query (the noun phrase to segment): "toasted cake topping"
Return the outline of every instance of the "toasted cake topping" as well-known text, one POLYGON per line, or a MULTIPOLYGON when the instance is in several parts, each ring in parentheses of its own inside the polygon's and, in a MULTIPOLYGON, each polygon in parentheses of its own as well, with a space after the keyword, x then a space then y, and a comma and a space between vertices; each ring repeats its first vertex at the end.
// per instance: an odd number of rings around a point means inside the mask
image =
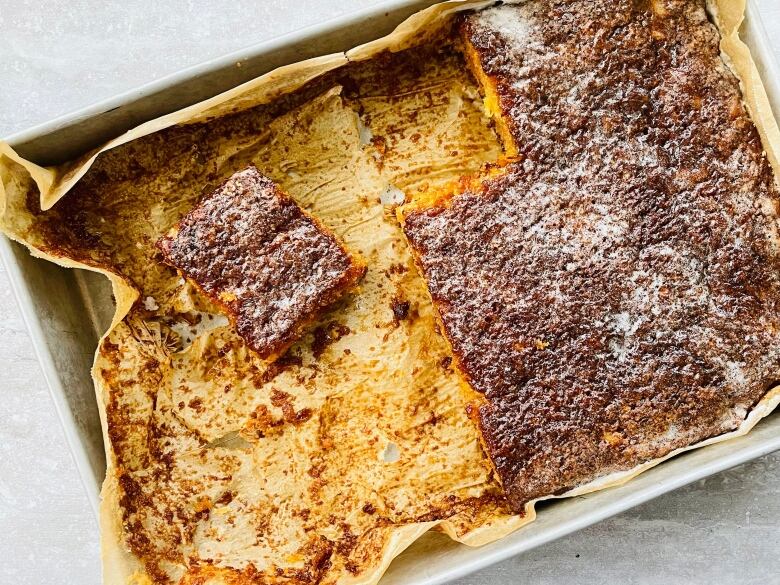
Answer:
POLYGON ((160 239, 158 245, 167 261, 199 286, 207 295, 225 307, 240 334, 251 348, 263 357, 276 355, 299 337, 304 327, 362 277, 366 268, 349 254, 332 233, 307 214, 269 179, 252 166, 235 174, 181 219, 171 234, 160 239))
POLYGON ((736 428, 780 374, 780 263, 778 255, 778 192, 756 130, 741 103, 738 83, 719 56, 717 31, 707 18, 702 1, 540 1, 491 8, 468 16, 461 28, 479 78, 490 80, 495 102, 519 156, 500 177, 490 177, 443 203, 406 208, 404 225, 462 373, 481 397, 477 418, 486 448, 515 510, 534 498, 558 493, 736 428))

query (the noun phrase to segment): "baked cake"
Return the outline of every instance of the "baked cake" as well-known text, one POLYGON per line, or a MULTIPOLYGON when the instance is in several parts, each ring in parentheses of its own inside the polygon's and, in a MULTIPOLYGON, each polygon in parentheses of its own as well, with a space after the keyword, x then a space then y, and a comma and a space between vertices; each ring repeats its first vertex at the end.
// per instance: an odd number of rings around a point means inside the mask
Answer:
POLYGON ((637 0, 563 2, 540 0, 494 7, 465 16, 460 28, 467 55, 514 160, 499 173, 471 181, 448 196, 426 197, 401 209, 399 214, 461 372, 474 392, 472 409, 487 451, 513 508, 519 511, 530 500, 564 492, 739 427, 749 411, 780 377, 780 253, 778 237, 778 190, 757 131, 743 105, 738 81, 720 57, 718 30, 708 19, 703 0, 637 0))
MULTIPOLYGON (((100 502, 101 552, 106 585, 376 584, 392 559, 431 528, 471 546, 493 542, 535 519, 535 499, 613 486, 678 451, 745 434, 780 402, 778 371, 777 192, 761 144, 776 167, 780 136, 753 63, 737 35, 744 0, 706 0, 716 28, 708 22, 702 0, 683 2, 528 0, 524 4, 464 13, 483 2, 440 3, 414 15, 390 35, 353 50, 285 67, 197 106, 142 126, 75 161, 48 170, 24 160, 0 141, 0 230, 52 262, 96 271, 110 278, 117 308, 90 363, 100 415, 83 419, 92 433, 104 433, 107 469, 100 502), (288 324, 295 332, 363 270, 318 222, 332 228, 347 248, 371 262, 353 302, 337 302, 299 343, 272 362, 248 347, 278 354, 288 324), (251 163, 280 182, 280 188, 249 168, 199 204, 201 195, 251 163), (204 293, 224 304, 245 332, 246 342, 217 312, 204 293), (410 247, 394 215, 403 193, 416 198, 401 210, 410 247), (503 152, 484 111, 488 111, 504 144, 503 152), (745 84, 741 93, 723 58, 745 84), (278 191, 290 192, 305 214, 278 191), (760 135, 742 107, 743 95, 760 135)), ((437 540, 415 549, 395 578, 443 544, 437 540)), ((93 295, 99 322, 112 312, 93 295)))
POLYGON ((356 283, 365 274, 366 266, 350 254, 331 232, 304 211, 271 180, 251 166, 236 173, 181 219, 171 232, 159 240, 158 245, 166 262, 178 269, 210 298, 225 307, 238 332, 250 347, 262 357, 277 356, 300 336, 308 324, 356 283))

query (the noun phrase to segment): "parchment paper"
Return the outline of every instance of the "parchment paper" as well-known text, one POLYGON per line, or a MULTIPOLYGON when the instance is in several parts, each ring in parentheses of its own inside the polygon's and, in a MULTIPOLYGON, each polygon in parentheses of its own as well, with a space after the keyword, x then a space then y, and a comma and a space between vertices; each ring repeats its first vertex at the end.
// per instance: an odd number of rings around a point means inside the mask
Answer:
MULTIPOLYGON (((101 269, 65 258, 52 256, 38 249, 39 242, 24 238, 27 220, 22 209, 27 193, 36 186, 40 194, 40 206, 45 210, 55 205, 88 170, 99 154, 138 138, 172 126, 201 122, 270 102, 281 95, 292 91, 320 75, 354 61, 369 59, 386 50, 396 51, 422 43, 458 11, 486 6, 490 1, 449 1, 415 14, 404 22, 390 35, 348 51, 285 66, 210 99, 136 127, 75 161, 56 168, 43 168, 21 158, 6 144, 0 143, 0 225, 6 235, 26 245, 32 253, 63 266, 93 270, 103 273, 111 280, 116 300, 116 311, 108 335, 127 314, 138 297, 138 292, 119 276, 101 269)), ((740 80, 745 102, 759 131, 770 162, 778 175, 780 152, 780 130, 770 108, 766 93, 748 49, 739 38, 738 30, 744 16, 745 0, 708 0, 708 7, 722 34, 721 49, 724 59, 740 80)), ((101 519, 106 583, 151 583, 140 571, 141 567, 123 545, 117 490, 111 454, 108 448, 108 476, 104 486, 101 519)), ((568 497, 621 484, 640 473, 681 452, 744 435, 763 417, 770 413, 780 401, 780 388, 773 388, 756 406, 738 429, 641 465, 634 469, 604 477, 557 497, 568 497)), ((374 583, 380 578, 390 561, 436 522, 406 526, 397 532, 387 545, 375 570, 355 580, 345 578, 343 582, 374 583)), ((493 541, 534 519, 534 501, 527 505, 525 517, 511 517, 470 532, 459 539, 467 544, 478 545, 493 541)), ((96 387, 107 448, 105 410, 106 388, 96 387)), ((455 536, 445 525, 444 530, 455 536)))

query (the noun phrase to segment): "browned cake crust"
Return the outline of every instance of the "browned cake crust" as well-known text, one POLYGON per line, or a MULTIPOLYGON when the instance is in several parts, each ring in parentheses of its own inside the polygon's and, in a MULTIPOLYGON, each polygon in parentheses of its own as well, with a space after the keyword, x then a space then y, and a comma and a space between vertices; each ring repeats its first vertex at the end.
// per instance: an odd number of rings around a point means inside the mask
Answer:
POLYGON ((252 166, 236 173, 181 219, 170 234, 157 242, 166 262, 177 268, 215 301, 225 307, 238 332, 252 349, 264 358, 278 355, 301 335, 306 325, 356 283, 365 273, 365 265, 351 256, 331 232, 306 213, 271 180, 252 166))
POLYGON ((778 192, 757 132, 741 102, 738 82, 720 58, 717 29, 707 19, 703 1, 582 0, 573 2, 540 0, 489 9, 466 17, 461 30, 487 77, 494 82, 501 111, 520 157, 501 177, 492 177, 443 203, 406 209, 404 226, 461 369, 473 389, 482 395, 476 415, 486 447, 514 509, 533 499, 558 493, 736 428, 780 373, 780 263, 778 259, 778 192))

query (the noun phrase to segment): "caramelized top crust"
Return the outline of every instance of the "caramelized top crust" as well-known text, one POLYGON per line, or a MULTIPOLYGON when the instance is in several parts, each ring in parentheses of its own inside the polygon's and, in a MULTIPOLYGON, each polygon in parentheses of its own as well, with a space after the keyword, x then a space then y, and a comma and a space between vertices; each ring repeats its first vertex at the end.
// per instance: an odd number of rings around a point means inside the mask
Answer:
POLYGON ((494 79, 500 105, 521 157, 500 178, 493 177, 437 206, 407 211, 403 224, 458 362, 470 385, 485 397, 476 412, 484 443, 515 510, 531 499, 562 492, 609 473, 622 470, 737 427, 778 376, 780 366, 780 264, 778 260, 778 192, 756 130, 741 103, 738 83, 719 57, 717 30, 707 19, 702 1, 576 1, 541 0, 489 9, 466 17, 462 29, 487 76, 494 79))
POLYGON ((207 295, 226 308, 238 331, 250 347, 262 357, 277 355, 298 338, 306 325, 365 274, 365 266, 354 260, 332 234, 307 214, 269 179, 251 166, 236 173, 184 217, 169 235, 160 239, 158 245, 166 260, 199 286, 207 295))

